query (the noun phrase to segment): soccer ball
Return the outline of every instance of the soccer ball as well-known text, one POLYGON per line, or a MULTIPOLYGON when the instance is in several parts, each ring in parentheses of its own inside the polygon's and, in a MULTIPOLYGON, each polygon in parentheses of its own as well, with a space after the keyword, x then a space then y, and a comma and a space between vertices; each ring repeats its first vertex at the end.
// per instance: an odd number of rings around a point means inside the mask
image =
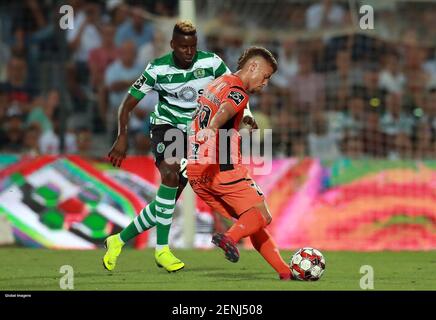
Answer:
POLYGON ((290 266, 294 279, 298 280, 307 281, 316 281, 320 279, 325 269, 326 262, 324 257, 320 251, 313 248, 306 247, 300 249, 295 252, 290 261, 290 266))

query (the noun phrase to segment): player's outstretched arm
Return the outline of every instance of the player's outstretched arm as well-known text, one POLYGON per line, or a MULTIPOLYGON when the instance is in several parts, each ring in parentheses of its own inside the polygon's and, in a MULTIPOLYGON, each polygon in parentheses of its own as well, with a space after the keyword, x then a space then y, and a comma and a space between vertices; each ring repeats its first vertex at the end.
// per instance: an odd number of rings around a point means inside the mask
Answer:
POLYGON ((109 159, 113 166, 119 167, 126 156, 127 151, 128 147, 128 138, 127 134, 128 130, 128 125, 129 117, 131 112, 136 106, 139 101, 136 98, 129 94, 127 94, 123 100, 118 110, 118 134, 116 139, 111 149, 108 154, 109 159))

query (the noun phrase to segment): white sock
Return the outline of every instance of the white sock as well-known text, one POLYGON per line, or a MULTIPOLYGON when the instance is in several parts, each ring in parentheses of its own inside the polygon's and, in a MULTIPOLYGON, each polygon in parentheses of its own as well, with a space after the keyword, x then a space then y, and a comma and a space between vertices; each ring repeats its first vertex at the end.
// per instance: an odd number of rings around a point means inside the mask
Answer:
POLYGON ((119 239, 122 244, 124 245, 125 243, 121 238, 120 234, 119 232, 118 237, 119 239))
POLYGON ((169 246, 167 245, 159 245, 157 243, 155 249, 158 251, 164 249, 162 248, 169 246))

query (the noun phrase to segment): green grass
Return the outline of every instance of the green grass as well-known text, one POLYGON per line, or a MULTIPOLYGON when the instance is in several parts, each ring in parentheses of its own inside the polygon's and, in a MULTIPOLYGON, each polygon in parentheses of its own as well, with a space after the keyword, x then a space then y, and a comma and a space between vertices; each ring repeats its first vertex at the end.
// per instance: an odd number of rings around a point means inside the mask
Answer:
MULTIPOLYGON (((152 249, 142 251, 125 249, 120 257, 115 271, 109 272, 103 269, 101 261, 104 250, 86 251, 65 251, 38 249, 3 248, 0 251, 0 290, 60 290, 59 283, 62 276, 59 271, 62 265, 71 265, 74 269, 74 290, 81 290, 360 290, 359 282, 362 275, 359 271, 362 265, 371 265, 374 269, 374 286, 376 290, 436 290, 436 251, 424 252, 389 252, 367 253, 345 252, 324 252, 327 262, 324 276, 319 282, 278 281, 276 275, 256 251, 242 251, 240 262, 233 264, 224 259, 221 252, 217 250, 206 251, 198 250, 177 250, 173 251, 186 263, 185 269, 177 273, 169 274, 155 266, 152 249)), ((291 252, 282 251, 283 257, 290 257, 291 252)))

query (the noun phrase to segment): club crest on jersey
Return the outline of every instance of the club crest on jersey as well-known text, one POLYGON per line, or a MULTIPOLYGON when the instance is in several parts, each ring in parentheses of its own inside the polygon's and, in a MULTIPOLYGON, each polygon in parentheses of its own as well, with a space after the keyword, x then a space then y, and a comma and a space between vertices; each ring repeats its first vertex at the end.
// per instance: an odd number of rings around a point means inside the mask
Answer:
POLYGON ((228 98, 232 99, 238 106, 245 98, 243 94, 239 92, 235 91, 230 91, 228 98))
POLYGON ((195 89, 192 87, 188 86, 186 87, 185 87, 180 91, 178 95, 183 101, 188 102, 194 102, 197 98, 197 93, 195 89))
POLYGON ((156 148, 158 153, 160 153, 164 152, 165 148, 165 147, 164 143, 160 142, 161 143, 158 143, 156 148))
POLYGON ((205 70, 201 68, 197 69, 193 72, 194 77, 198 79, 199 78, 204 78, 205 76, 205 70))

